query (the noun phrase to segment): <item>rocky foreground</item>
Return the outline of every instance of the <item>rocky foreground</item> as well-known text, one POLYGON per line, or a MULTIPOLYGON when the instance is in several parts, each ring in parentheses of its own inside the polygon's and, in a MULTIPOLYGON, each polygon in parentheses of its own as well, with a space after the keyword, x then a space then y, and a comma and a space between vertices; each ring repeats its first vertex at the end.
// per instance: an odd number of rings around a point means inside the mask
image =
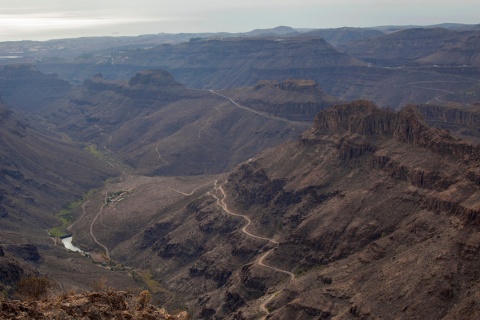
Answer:
POLYGON ((107 291, 105 292, 88 292, 76 294, 66 294, 53 298, 42 301, 21 301, 17 300, 5 301, 0 302, 0 319, 146 319, 152 319, 185 320, 190 318, 186 312, 182 312, 177 315, 171 315, 164 310, 149 303, 151 297, 149 291, 143 291, 137 297, 124 291, 107 291))

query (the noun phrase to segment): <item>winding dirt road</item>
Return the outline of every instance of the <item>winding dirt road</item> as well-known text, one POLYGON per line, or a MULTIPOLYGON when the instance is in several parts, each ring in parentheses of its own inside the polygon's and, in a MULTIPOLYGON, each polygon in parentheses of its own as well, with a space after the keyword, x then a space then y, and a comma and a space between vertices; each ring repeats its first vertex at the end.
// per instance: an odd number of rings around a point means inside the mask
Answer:
POLYGON ((287 270, 280 269, 269 265, 265 263, 265 259, 266 259, 268 255, 278 248, 279 242, 273 239, 252 234, 247 229, 251 223, 251 219, 249 217, 231 211, 228 207, 225 201, 227 196, 222 186, 217 185, 218 181, 214 181, 214 189, 222 194, 222 198, 221 199, 216 195, 212 193, 207 193, 212 196, 217 200, 217 204, 227 213, 234 216, 243 218, 246 222, 245 226, 241 230, 242 232, 250 237, 261 240, 267 241, 275 245, 275 248, 273 248, 268 251, 254 262, 258 265, 270 269, 276 272, 283 273, 289 276, 289 281, 285 283, 277 290, 266 297, 262 302, 259 307, 259 308, 265 315, 260 319, 265 320, 270 313, 271 312, 267 309, 266 305, 272 301, 276 295, 282 292, 285 288, 291 281, 295 279, 295 275, 287 270))
POLYGON ((219 93, 213 90, 209 90, 210 92, 214 94, 222 97, 228 100, 233 104, 239 108, 252 112, 263 117, 275 120, 294 124, 299 125, 307 126, 311 126, 311 124, 307 122, 294 121, 279 117, 278 117, 252 109, 245 106, 241 105, 229 97, 219 93))
POLYGON ((155 150, 158 156, 158 159, 161 160, 164 164, 168 165, 169 163, 164 159, 163 158, 160 154, 159 150, 158 149, 159 146, 161 142, 162 141, 158 142, 155 148, 155 150))
POLYGON ((107 197, 108 193, 105 194, 105 199, 104 203, 100 209, 95 216, 90 225, 90 234, 95 243, 96 243, 104 249, 108 260, 110 261, 111 260, 108 248, 104 245, 98 241, 94 234, 93 229, 94 224, 95 222, 103 211, 104 208, 107 204, 107 197))
POLYGON ((168 189, 177 193, 181 194, 185 196, 190 196, 199 189, 203 187, 216 182, 217 181, 210 181, 206 183, 201 185, 194 189, 189 193, 186 193, 169 187, 165 187, 168 189))

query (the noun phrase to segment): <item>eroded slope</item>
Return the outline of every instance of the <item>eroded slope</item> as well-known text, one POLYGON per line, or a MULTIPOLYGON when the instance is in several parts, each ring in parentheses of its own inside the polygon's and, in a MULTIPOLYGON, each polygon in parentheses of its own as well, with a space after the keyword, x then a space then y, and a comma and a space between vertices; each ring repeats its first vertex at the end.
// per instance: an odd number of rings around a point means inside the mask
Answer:
MULTIPOLYGON (((398 318, 427 319, 476 317, 475 297, 478 265, 477 253, 480 247, 478 229, 480 197, 479 184, 479 148, 450 136, 447 131, 428 127, 415 107, 406 107, 397 113, 380 109, 365 100, 326 109, 318 114, 313 128, 302 135, 300 139, 269 150, 237 167, 228 177, 207 177, 192 184, 179 184, 173 179, 156 184, 160 193, 155 198, 155 190, 149 191, 152 209, 142 212, 142 184, 138 184, 123 201, 112 205, 102 214, 103 240, 107 243, 113 258, 151 271, 152 276, 168 293, 159 294, 170 302, 184 305, 199 319, 227 318, 232 319, 301 319, 398 318), (124 219, 135 207, 138 218, 149 220, 148 226, 129 231, 130 219, 124 219), (117 242, 114 233, 107 232, 109 225, 130 235, 117 242)), ((126 180, 115 187, 123 190, 126 180)))

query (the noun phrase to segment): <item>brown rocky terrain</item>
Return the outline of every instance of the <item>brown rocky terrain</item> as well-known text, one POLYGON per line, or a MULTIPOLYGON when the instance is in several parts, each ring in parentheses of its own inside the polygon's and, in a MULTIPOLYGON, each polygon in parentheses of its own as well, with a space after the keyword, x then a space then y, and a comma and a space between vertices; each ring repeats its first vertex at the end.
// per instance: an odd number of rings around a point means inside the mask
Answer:
POLYGON ((177 315, 171 315, 164 310, 149 303, 150 297, 150 293, 146 291, 141 292, 137 297, 124 291, 116 291, 109 290, 101 292, 69 293, 39 301, 0 300, 0 319, 112 319, 145 319, 186 320, 190 318, 186 312, 182 312, 177 315))
MULTIPOLYGON (((309 124, 293 121, 259 110, 240 105, 221 93, 186 89, 174 81, 171 75, 162 71, 146 71, 139 73, 127 82, 106 80, 99 75, 87 81, 82 87, 65 86, 69 89, 55 97, 39 96, 34 109, 27 101, 19 98, 26 94, 31 83, 22 85, 21 78, 33 77, 40 91, 43 86, 55 88, 58 78, 44 75, 29 67, 10 66, 2 69, 4 82, 2 92, 10 104, 38 115, 26 115, 2 106, 3 144, 5 162, 2 199, 2 226, 1 241, 8 253, 3 260, 13 258, 15 263, 5 262, 7 275, 17 274, 16 278, 3 289, 8 294, 24 272, 31 269, 34 274, 45 274, 66 288, 86 288, 103 276, 119 288, 154 285, 156 303, 162 303, 171 298, 170 289, 155 285, 146 267, 138 274, 114 261, 109 265, 109 259, 102 256, 103 244, 110 248, 125 240, 125 249, 130 238, 151 225, 158 216, 183 207, 186 203, 183 195, 178 199, 173 198, 171 189, 161 205, 170 204, 159 212, 157 208, 135 208, 142 216, 128 223, 129 227, 111 222, 108 210, 92 223, 101 206, 95 207, 93 202, 101 203, 106 197, 101 193, 90 193, 92 198, 83 198, 84 203, 69 214, 80 219, 71 227, 75 234, 75 242, 85 249, 92 250, 91 259, 109 266, 107 270, 91 263, 89 258, 67 251, 48 237, 48 230, 60 223, 54 215, 70 201, 79 200, 84 192, 99 185, 108 177, 117 175, 120 170, 127 170, 114 158, 126 154, 128 164, 135 166, 134 156, 138 149, 141 155, 147 154, 147 159, 138 161, 138 168, 148 173, 159 167, 166 167, 165 172, 188 174, 206 171, 221 172, 228 165, 221 162, 226 160, 231 167, 262 149, 297 136, 309 124), (38 255, 38 259, 25 258, 21 250, 8 251, 16 244, 30 246, 38 255), (98 240, 97 244, 87 232, 90 228, 98 240), (150 216, 141 210, 152 210, 150 216)), ((114 258, 131 255, 126 250, 113 250, 114 258)), ((174 188, 175 184, 168 182, 166 186, 174 188)), ((210 186, 214 177, 207 177, 210 186)), ((114 220, 120 218, 113 213, 114 220)))
POLYGON ((231 175, 227 187, 239 208, 243 209, 257 224, 258 231, 273 229, 272 220, 280 221, 282 228, 274 233, 281 235, 279 249, 272 256, 271 261, 303 274, 293 281, 271 302, 272 319, 356 318, 463 319, 476 318, 478 309, 471 304, 476 276, 471 271, 478 269, 478 260, 464 250, 472 245, 478 231, 477 221, 480 206, 477 185, 473 177, 478 169, 478 147, 452 138, 444 131, 428 127, 414 108, 408 107, 397 113, 377 109, 374 105, 361 101, 355 103, 326 110, 316 117, 314 129, 304 134, 299 143, 287 145, 265 154, 231 175), (271 190, 275 191, 259 193, 252 190, 271 190))
MULTIPOLYGON (((100 74, 75 87, 53 75, 45 75, 30 67, 12 66, 0 69, 0 93, 10 107, 0 106, 1 138, 0 223, 0 272, 6 280, 0 289, 8 294, 23 275, 49 275, 65 288, 84 288, 102 276, 120 287, 149 286, 157 303, 189 312, 199 319, 350 319, 359 318, 460 319, 478 318, 477 297, 479 185, 480 179, 477 112, 479 74, 475 66, 418 67, 420 57, 406 56, 414 66, 405 68, 371 66, 340 53, 320 39, 268 39, 196 40, 177 46, 164 46, 136 52, 155 66, 170 58, 169 68, 188 84, 203 87, 231 87, 238 83, 255 86, 221 91, 188 89, 165 70, 148 70, 136 73, 127 80, 109 80, 100 74), (89 189, 101 186, 104 178, 124 174, 107 182, 102 188, 85 196, 69 214, 77 220, 70 227, 77 245, 90 252, 91 259, 66 250, 47 237, 47 231, 59 221, 52 215, 89 189), (334 99, 324 92, 337 93, 342 97, 367 97, 390 106, 421 100, 425 105, 405 107, 397 113, 380 109, 365 100, 325 109, 334 99), (297 139, 254 156, 259 151, 296 138, 299 133, 311 125, 304 121, 319 111, 312 128, 297 139), (38 114, 34 116, 11 110, 11 106, 38 114), (30 85, 37 93, 28 97, 30 85), (299 75, 311 80, 292 79, 299 75), (232 173, 224 174, 241 163, 232 173)), ((415 30, 403 34, 418 39, 418 54, 431 58, 429 49, 420 47, 422 36, 447 37, 443 31, 427 32, 415 30)), ((126 58, 115 71, 126 76, 132 67, 126 58)), ((457 41, 433 49, 455 51, 457 41)), ((465 48, 475 48, 475 37, 465 40, 465 48)), ((399 58, 391 51, 390 63, 399 58)))
MULTIPOLYGON (((480 207, 479 186, 479 147, 453 137, 445 130, 428 126, 417 109, 410 105, 397 112, 380 109, 365 100, 322 110, 315 119, 314 127, 303 134, 299 140, 270 149, 238 166, 228 177, 205 177, 197 181, 173 178, 157 180, 127 178, 118 181, 102 194, 119 190, 127 191, 123 200, 106 205, 100 212, 101 200, 92 200, 85 220, 90 221, 98 214, 95 230, 101 230, 99 241, 109 249, 112 259, 150 272, 159 287, 157 295, 168 301, 167 305, 183 305, 197 319, 321 319, 392 318, 419 319, 468 319, 477 318, 476 297, 478 277, 477 238, 480 207), (130 229, 132 218, 145 216, 148 221, 130 229), (119 234, 123 234, 121 243, 116 239, 119 234)), ((101 250, 86 234, 81 241, 101 250)))

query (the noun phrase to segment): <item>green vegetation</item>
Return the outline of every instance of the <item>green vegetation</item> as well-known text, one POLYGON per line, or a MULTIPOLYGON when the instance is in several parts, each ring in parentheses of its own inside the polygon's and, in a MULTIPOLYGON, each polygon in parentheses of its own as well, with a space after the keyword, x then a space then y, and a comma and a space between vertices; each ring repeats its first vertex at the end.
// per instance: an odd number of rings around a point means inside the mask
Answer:
POLYGON ((68 229, 67 231, 68 226, 72 223, 74 219, 73 214, 72 214, 74 210, 80 206, 82 202, 81 200, 77 200, 68 204, 67 206, 58 213, 56 215, 59 220, 60 220, 61 224, 60 226, 50 229, 50 236, 57 237, 62 237, 68 235, 68 229))
POLYGON ((121 197, 127 193, 128 192, 121 190, 120 191, 112 192, 108 192, 106 202, 107 204, 113 201, 119 201, 123 200, 123 197, 121 197))
POLYGON ((98 149, 98 147, 94 144, 91 144, 91 143, 84 147, 85 152, 86 151, 96 158, 105 163, 113 167, 114 166, 120 167, 125 166, 120 162, 116 161, 113 157, 110 156, 109 152, 102 151, 102 149, 98 149))
POLYGON ((280 220, 279 220, 276 222, 277 228, 279 231, 283 230, 283 222, 280 220))
POLYGON ((68 235, 69 233, 67 229, 74 220, 73 212, 80 207, 82 203, 92 196, 97 191, 94 189, 90 189, 92 190, 87 191, 81 199, 72 202, 67 205, 55 215, 61 223, 61 225, 50 229, 49 234, 53 237, 63 237, 68 235))
POLYGON ((154 279, 154 275, 148 270, 144 270, 138 269, 135 271, 131 271, 131 274, 133 278, 134 278, 136 282, 145 286, 149 289, 149 291, 155 294, 161 293, 164 294, 168 295, 171 293, 161 285, 158 281, 154 279))
POLYGON ((105 154, 98 150, 97 146, 93 144, 89 144, 83 149, 88 152, 95 157, 103 161, 107 161, 108 159, 108 158, 105 154))

